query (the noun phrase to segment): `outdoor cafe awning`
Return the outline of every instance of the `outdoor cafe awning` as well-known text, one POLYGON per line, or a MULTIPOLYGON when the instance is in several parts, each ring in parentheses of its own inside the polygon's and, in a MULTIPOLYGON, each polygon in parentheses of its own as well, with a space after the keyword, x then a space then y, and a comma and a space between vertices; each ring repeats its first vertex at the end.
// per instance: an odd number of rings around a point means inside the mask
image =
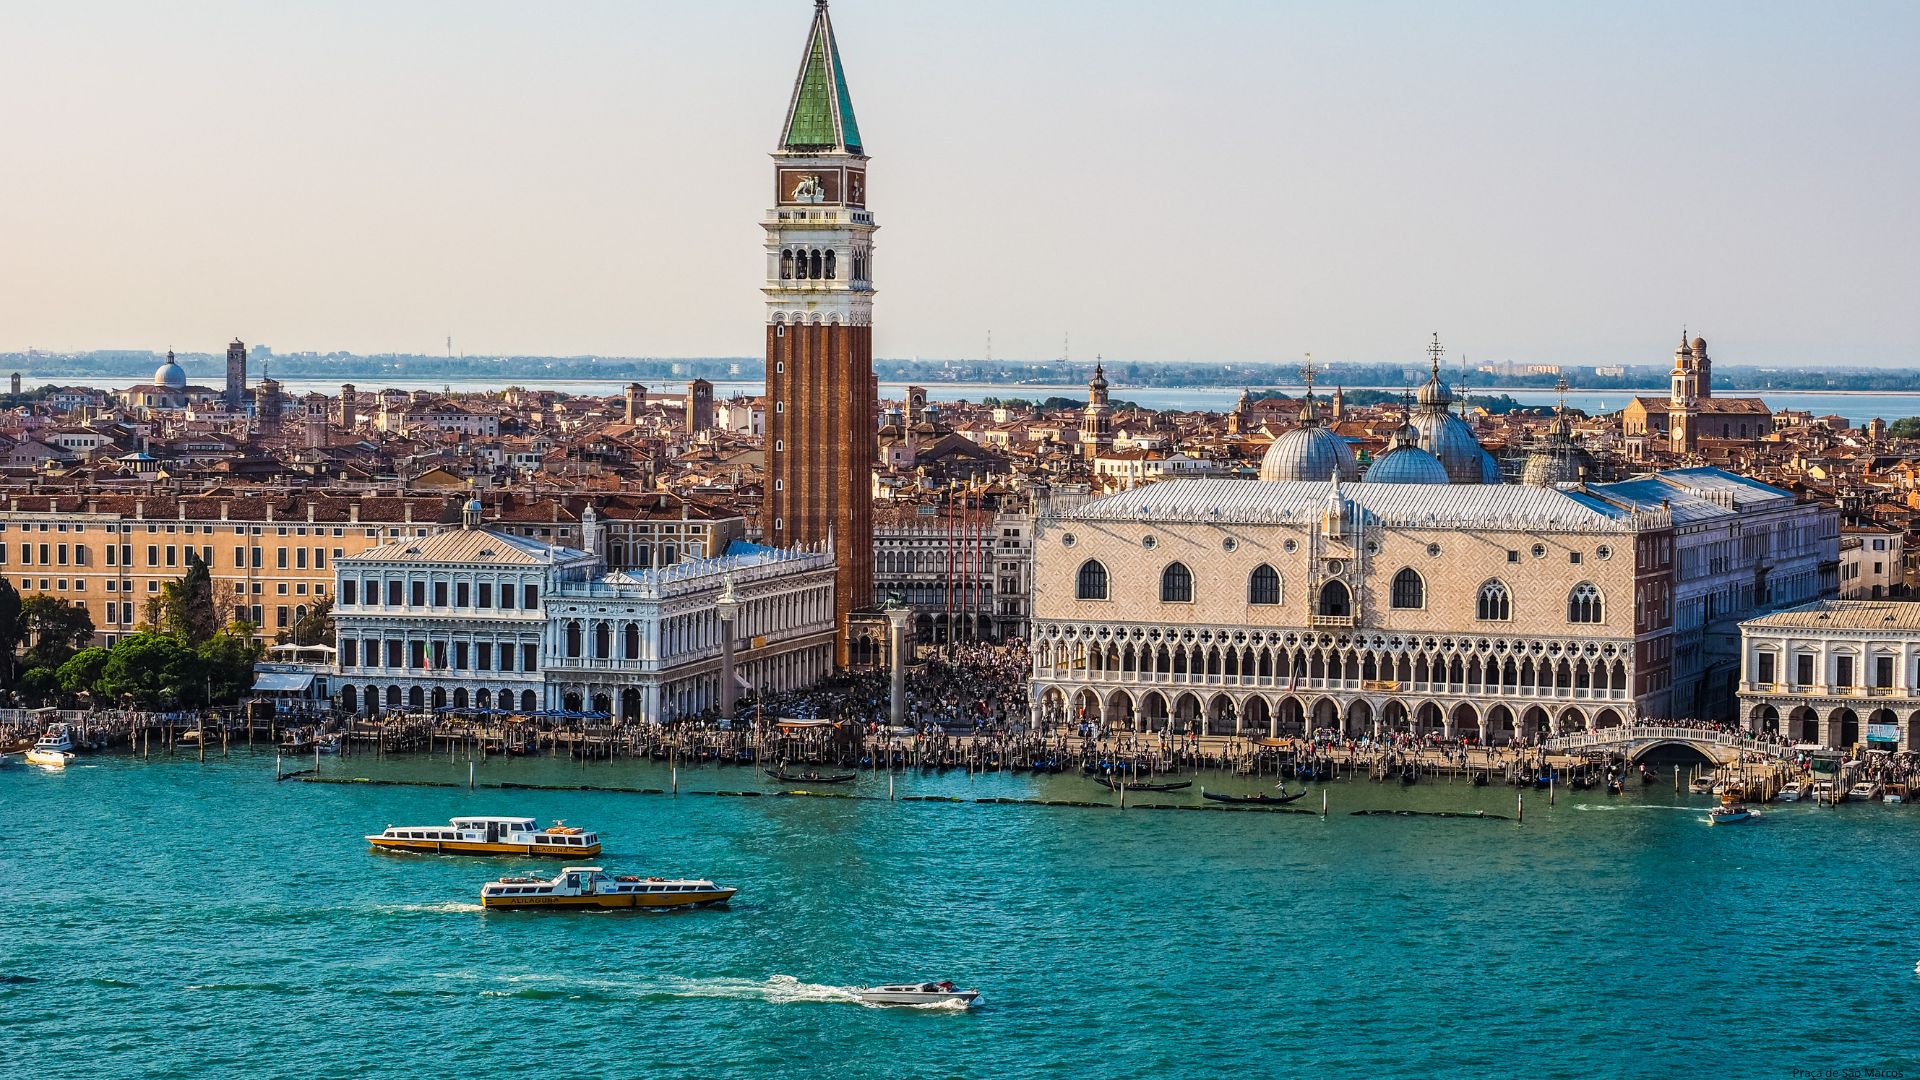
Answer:
POLYGON ((253 688, 255 692, 275 693, 280 692, 305 692, 310 688, 314 680, 313 674, 283 673, 262 673, 257 676, 256 682, 253 688))

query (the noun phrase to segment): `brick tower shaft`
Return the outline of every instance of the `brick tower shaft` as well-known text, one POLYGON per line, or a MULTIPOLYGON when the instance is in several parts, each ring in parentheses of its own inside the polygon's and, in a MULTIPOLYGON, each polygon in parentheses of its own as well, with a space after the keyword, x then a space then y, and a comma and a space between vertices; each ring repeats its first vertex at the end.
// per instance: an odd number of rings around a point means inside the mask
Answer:
POLYGON ((762 519, 766 542, 780 547, 831 542, 838 562, 835 593, 838 663, 848 662, 848 614, 872 608, 872 475, 878 411, 872 367, 873 237, 878 227, 867 207, 867 163, 825 1, 818 1, 775 159, 775 206, 763 217, 766 257, 767 490, 762 519))

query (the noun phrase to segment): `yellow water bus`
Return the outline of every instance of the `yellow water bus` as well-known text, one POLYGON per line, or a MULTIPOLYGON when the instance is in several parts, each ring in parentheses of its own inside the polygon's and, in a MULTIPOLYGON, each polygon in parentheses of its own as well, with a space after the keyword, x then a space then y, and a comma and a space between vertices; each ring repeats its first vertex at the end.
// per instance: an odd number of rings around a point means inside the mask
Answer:
POLYGON ((473 855, 514 855, 575 858, 600 854, 601 844, 596 833, 558 822, 542 830, 534 818, 512 817, 458 817, 445 826, 389 826, 380 834, 365 837, 375 849, 421 853, 473 855))
POLYGON ((709 880, 672 879, 611 874, 600 866, 569 866, 553 879, 519 876, 505 877, 482 886, 481 901, 484 908, 530 908, 661 909, 709 906, 727 903, 737 892, 737 887, 720 886, 709 880))

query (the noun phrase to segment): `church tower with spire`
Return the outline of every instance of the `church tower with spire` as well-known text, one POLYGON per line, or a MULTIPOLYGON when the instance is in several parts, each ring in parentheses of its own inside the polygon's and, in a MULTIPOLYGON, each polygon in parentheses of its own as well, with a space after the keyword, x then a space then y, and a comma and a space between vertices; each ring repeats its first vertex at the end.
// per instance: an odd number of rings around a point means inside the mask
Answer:
POLYGON ((867 160, 825 0, 815 0, 814 17, 774 158, 775 202, 764 218, 766 258, 767 497, 762 522, 767 543, 782 547, 832 541, 838 565, 835 586, 838 662, 847 664, 847 616, 871 606, 873 574, 872 478, 878 394, 872 370, 873 239, 877 226, 867 206, 867 160))
POLYGON ((1109 400, 1109 385, 1104 375, 1103 363, 1097 363, 1088 385, 1088 403, 1083 410, 1080 441, 1083 455, 1090 462, 1112 447, 1112 423, 1109 400))

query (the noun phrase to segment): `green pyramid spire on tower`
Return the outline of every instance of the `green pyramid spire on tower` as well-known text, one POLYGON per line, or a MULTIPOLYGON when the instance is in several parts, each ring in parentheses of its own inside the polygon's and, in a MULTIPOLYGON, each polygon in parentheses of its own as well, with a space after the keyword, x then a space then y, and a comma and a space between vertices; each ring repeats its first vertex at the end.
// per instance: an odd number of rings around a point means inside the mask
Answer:
POLYGON ((862 153, 860 135, 825 0, 816 0, 816 12, 784 129, 782 150, 803 152, 839 152, 862 153))

